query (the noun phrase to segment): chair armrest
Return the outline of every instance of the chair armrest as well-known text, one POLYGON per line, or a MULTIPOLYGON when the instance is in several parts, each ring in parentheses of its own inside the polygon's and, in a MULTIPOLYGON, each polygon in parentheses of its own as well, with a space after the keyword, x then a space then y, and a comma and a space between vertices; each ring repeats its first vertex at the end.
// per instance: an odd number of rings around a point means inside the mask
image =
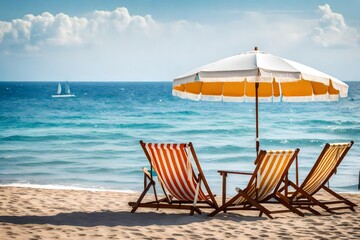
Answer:
MULTIPOLYGON (((253 173, 248 172, 232 171, 222 170, 218 170, 218 171, 222 177, 222 204, 224 205, 226 202, 226 179, 228 174, 234 174, 249 175, 253 175, 253 173)), ((226 212, 226 210, 223 211, 226 212)))
POLYGON ((253 175, 253 174, 252 172, 248 172, 232 171, 223 170, 219 170, 217 171, 221 174, 219 175, 228 174, 234 174, 249 175, 253 175))
POLYGON ((143 167, 142 170, 143 171, 146 176, 147 174, 147 177, 151 178, 151 174, 147 168, 145 167, 143 167))

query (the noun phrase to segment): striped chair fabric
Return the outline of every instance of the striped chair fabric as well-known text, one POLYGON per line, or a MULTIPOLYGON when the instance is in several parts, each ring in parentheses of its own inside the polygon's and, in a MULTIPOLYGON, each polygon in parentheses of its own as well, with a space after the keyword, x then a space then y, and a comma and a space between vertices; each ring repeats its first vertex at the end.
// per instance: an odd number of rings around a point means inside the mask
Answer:
POLYGON ((146 143, 145 147, 149 154, 152 165, 162 186, 166 189, 169 194, 179 200, 192 201, 197 197, 198 201, 208 200, 210 197, 203 192, 200 187, 197 189, 198 182, 193 169, 191 162, 192 153, 190 152, 187 144, 170 144, 150 143, 146 143), (198 196, 195 195, 198 189, 198 196))
MULTIPOLYGON (((258 169, 255 181, 250 182, 248 186, 244 190, 252 199, 256 199, 258 201, 262 200, 271 194, 282 179, 284 173, 289 163, 295 152, 294 150, 274 150, 270 151, 267 151, 265 156, 259 164, 261 164, 258 169), (256 188, 259 194, 256 197, 256 188)), ((244 202, 247 200, 241 196, 234 204, 239 204, 244 202)))
MULTIPOLYGON (((330 176, 329 175, 333 173, 334 169, 338 164, 338 162, 345 151, 350 145, 350 143, 333 143, 335 144, 330 144, 330 146, 325 153, 322 158, 318 160, 318 164, 315 164, 312 170, 312 174, 308 176, 303 183, 301 187, 304 191, 310 195, 312 195, 316 193, 330 176)), ((301 193, 298 193, 296 197, 301 197, 301 193)))

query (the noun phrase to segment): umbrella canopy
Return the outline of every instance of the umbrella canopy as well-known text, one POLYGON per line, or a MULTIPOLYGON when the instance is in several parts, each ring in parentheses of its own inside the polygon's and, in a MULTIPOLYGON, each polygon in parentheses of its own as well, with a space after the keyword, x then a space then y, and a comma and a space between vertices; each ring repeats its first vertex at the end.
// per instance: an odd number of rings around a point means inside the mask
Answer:
POLYGON ((213 63, 198 68, 174 79, 172 92, 174 96, 194 100, 217 101, 225 101, 240 102, 255 101, 256 105, 256 143, 257 153, 259 150, 258 125, 258 101, 274 102, 278 101, 291 102, 318 101, 335 101, 342 97, 347 97, 348 91, 348 85, 336 78, 300 63, 259 51, 256 47, 255 50, 219 60, 213 63))

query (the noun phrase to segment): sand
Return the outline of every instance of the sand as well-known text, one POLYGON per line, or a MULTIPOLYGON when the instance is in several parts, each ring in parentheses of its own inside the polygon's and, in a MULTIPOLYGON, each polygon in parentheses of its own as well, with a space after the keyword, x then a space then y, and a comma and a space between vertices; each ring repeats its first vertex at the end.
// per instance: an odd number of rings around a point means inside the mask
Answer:
MULTIPOLYGON (((274 215, 275 219, 271 220, 265 217, 258 217, 256 212, 246 212, 222 213, 212 217, 207 217, 206 214, 189 216, 187 211, 165 209, 156 211, 155 209, 140 209, 134 214, 130 213, 131 208, 127 204, 127 202, 136 200, 139 193, 102 192, 96 191, 47 189, 16 187, 7 187, 0 187, 0 239, 115 239, 266 239, 360 239, 360 217, 358 206, 355 213, 348 210, 339 210, 337 214, 330 214, 323 212, 323 216, 315 216, 307 212, 305 218, 289 213, 274 215)), ((342 194, 357 204, 360 205, 360 194, 342 194)))

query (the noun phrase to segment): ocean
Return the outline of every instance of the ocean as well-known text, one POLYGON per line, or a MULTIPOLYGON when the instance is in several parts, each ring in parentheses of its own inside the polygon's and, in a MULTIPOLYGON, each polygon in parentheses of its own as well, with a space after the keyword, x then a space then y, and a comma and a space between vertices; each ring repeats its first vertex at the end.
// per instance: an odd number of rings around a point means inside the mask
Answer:
MULTIPOLYGON (((216 170, 239 170, 250 171, 254 168, 255 152, 255 103, 196 102, 172 97, 172 82, 70 82, 70 88, 77 98, 51 98, 57 88, 57 82, 0 82, 0 185, 36 186, 60 188, 129 191, 141 191, 143 187, 142 167, 150 167, 139 143, 141 139, 147 142, 192 142, 210 186, 217 195, 221 195, 221 177, 216 170)), ((259 121, 261 149, 291 149, 300 148, 299 159, 299 171, 300 181, 304 179, 326 143, 355 141, 354 145, 330 181, 330 187, 343 192, 358 192, 358 182, 360 166, 360 82, 349 82, 349 97, 336 102, 280 103, 259 103, 259 121)), ((233 176, 228 178, 228 193, 235 193, 235 186, 244 187, 249 178, 241 176, 233 176)), ((290 177, 294 177, 294 169, 290 169, 290 177)))

